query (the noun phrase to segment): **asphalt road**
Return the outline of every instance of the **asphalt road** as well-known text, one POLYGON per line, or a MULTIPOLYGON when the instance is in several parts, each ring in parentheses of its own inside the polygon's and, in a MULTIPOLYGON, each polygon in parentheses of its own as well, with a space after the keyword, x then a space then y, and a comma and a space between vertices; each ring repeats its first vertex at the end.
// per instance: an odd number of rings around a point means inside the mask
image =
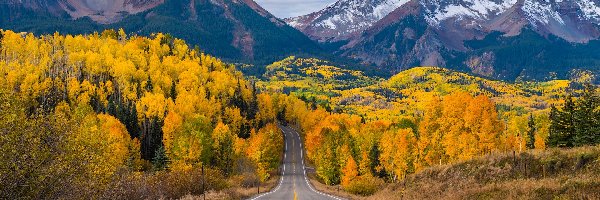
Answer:
POLYGON ((285 138, 284 157, 282 167, 282 175, 278 185, 271 191, 251 198, 251 200, 297 200, 295 199, 302 200, 341 200, 341 198, 326 194, 315 190, 308 180, 305 169, 303 147, 298 133, 290 127, 280 126, 280 127, 284 134, 285 138))

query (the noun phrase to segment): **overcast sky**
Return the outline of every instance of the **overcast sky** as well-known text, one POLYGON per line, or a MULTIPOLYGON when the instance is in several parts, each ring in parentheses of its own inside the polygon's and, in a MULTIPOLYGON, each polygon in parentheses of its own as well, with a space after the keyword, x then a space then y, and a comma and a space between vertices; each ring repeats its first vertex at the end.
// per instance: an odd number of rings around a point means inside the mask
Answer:
POLYGON ((324 8, 328 5, 333 3, 338 0, 254 0, 258 3, 264 8, 266 9, 276 16, 280 18, 294 17, 311 13, 320 10, 324 8))

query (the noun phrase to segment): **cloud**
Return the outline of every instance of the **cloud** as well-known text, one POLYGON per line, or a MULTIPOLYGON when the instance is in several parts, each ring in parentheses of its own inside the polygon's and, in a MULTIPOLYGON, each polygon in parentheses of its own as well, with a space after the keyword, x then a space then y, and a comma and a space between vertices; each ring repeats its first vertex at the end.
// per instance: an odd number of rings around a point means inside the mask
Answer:
POLYGON ((256 0, 256 2, 273 14, 278 17, 283 18, 299 16, 311 13, 320 10, 324 8, 328 5, 333 3, 337 0, 256 0))

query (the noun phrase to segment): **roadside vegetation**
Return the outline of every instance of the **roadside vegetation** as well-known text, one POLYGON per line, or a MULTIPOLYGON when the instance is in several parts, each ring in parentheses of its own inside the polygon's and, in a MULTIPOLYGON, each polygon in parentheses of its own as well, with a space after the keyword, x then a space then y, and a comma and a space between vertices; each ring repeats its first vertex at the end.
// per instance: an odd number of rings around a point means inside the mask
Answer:
POLYGON ((367 199, 387 199, 392 196, 402 199, 512 199, 596 199, 600 197, 600 146, 568 149, 560 149, 554 148, 542 151, 534 150, 520 153, 515 156, 511 153, 491 155, 450 165, 437 166, 409 176, 400 183, 391 184, 367 199))

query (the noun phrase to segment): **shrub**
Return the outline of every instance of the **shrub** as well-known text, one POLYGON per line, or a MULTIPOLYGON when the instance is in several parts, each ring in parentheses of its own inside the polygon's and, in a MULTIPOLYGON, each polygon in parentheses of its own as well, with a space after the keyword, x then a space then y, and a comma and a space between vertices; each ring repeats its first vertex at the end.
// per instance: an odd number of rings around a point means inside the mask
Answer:
POLYGON ((364 175, 356 178, 349 184, 345 187, 344 188, 346 191, 356 195, 369 196, 375 193, 383 184, 383 180, 380 179, 369 175, 364 175))
MULTIPOLYGON (((162 171, 150 174, 140 173, 126 173, 121 175, 112 182, 107 191, 103 194, 102 199, 173 199, 180 198, 187 195, 201 195, 203 191, 202 184, 202 173, 200 168, 187 171, 167 172, 162 171)), ((209 169, 205 169, 205 178, 204 191, 217 190, 222 190, 228 187, 228 185, 225 178, 219 170, 209 169)))

